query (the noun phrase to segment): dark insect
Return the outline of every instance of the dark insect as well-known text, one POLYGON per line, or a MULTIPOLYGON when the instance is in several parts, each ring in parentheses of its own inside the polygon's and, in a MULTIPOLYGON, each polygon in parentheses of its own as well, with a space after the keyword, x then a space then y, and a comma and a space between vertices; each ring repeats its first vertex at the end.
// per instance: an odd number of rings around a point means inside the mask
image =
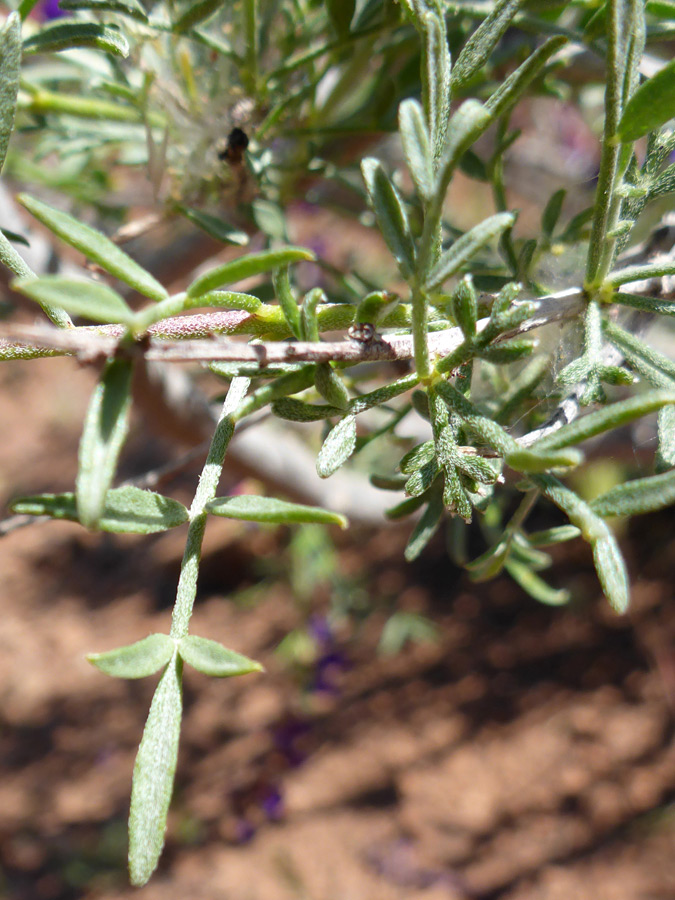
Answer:
POLYGON ((226 161, 232 165, 240 165, 243 160, 243 155, 249 144, 249 139, 247 135, 241 128, 235 127, 228 136, 225 148, 217 154, 220 159, 226 161))
POLYGON ((366 322, 367 323, 356 323, 350 326, 348 330, 348 334, 349 338, 360 343, 369 344, 373 342, 376 333, 374 325, 366 322))

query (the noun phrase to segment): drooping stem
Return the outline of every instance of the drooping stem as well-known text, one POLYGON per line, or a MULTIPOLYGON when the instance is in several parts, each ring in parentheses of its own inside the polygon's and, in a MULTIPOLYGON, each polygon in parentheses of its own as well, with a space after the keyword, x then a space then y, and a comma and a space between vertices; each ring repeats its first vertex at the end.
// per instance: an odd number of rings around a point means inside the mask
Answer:
POLYGON ((226 451, 233 434, 235 425, 234 414, 243 399, 251 381, 245 378, 235 378, 232 382, 216 427, 209 451, 190 510, 190 521, 172 618, 170 636, 177 640, 187 635, 196 593, 198 573, 201 551, 207 516, 206 506, 209 501, 215 498, 221 474, 226 451))

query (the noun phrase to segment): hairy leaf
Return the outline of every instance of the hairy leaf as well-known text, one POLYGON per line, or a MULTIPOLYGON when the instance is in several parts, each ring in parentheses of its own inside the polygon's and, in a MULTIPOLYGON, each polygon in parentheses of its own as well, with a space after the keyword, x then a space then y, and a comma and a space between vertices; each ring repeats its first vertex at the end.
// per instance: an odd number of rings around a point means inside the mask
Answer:
POLYGON ((458 239, 449 249, 444 252, 429 274, 426 284, 427 290, 433 290, 454 274, 480 250, 487 244, 513 225, 517 216, 512 213, 498 213, 484 220, 458 239))
POLYGON ((474 73, 484 65, 522 5, 523 0, 497 0, 492 11, 483 21, 466 43, 453 65, 451 83, 454 92, 468 81, 474 73))
POLYGON ((106 323, 120 323, 128 325, 133 321, 134 314, 122 297, 115 291, 103 283, 62 277, 55 275, 48 275, 35 279, 19 279, 12 282, 11 287, 41 304, 61 308, 73 315, 80 316, 95 322, 106 323))
POLYGON ((627 142, 636 140, 649 132, 655 130, 675 116, 675 60, 672 60, 639 87, 627 103, 619 122, 618 135, 621 141, 627 142))
POLYGON ((408 167, 414 182, 422 198, 429 199, 432 195, 434 188, 434 176, 433 161, 429 135, 427 131, 422 108, 415 100, 406 100, 399 106, 399 130, 408 167))
POLYGON ((347 461, 354 451, 356 444, 356 419, 354 415, 347 415, 330 431, 319 452, 316 464, 317 471, 320 477, 325 478, 331 475, 347 461))
POLYGON ((415 267, 415 248, 406 213, 401 198, 379 162, 371 157, 362 161, 361 168, 370 200, 376 215, 381 232, 399 266, 402 275, 406 278, 411 276, 415 267))
POLYGON ((230 497, 217 498, 207 504, 207 510, 218 516, 248 521, 272 524, 296 524, 300 523, 335 524, 344 529, 349 524, 343 515, 320 508, 284 501, 276 498, 253 495, 239 495, 230 497))
POLYGON ((187 635, 181 639, 179 646, 179 652, 183 660, 198 671, 204 674, 215 677, 229 677, 263 671, 263 666, 257 662, 224 646, 216 641, 193 635, 187 635))
POLYGON ((114 12, 123 15, 127 15, 139 21, 148 22, 148 17, 142 5, 136 0, 60 0, 59 6, 61 10, 69 11, 88 10, 98 11, 98 10, 114 12))
POLYGON ((17 13, 11 13, 0 31, 0 172, 4 164, 11 134, 13 130, 19 84, 21 57, 21 20, 17 13))
POLYGON ((208 214, 196 209, 179 205, 177 208, 181 214, 211 237, 223 243, 245 246, 249 243, 249 237, 247 233, 236 228, 218 217, 208 214))
POLYGON ((291 263, 305 260, 310 261, 315 258, 312 252, 303 248, 291 247, 278 250, 269 250, 247 255, 226 263, 215 268, 196 279, 189 287, 187 293, 191 297, 196 297, 225 285, 235 283, 250 277, 268 272, 291 263))
POLYGON ((648 513, 662 509, 675 503, 675 470, 671 470, 661 474, 631 481, 617 486, 591 501, 591 508, 598 514, 604 516, 630 516, 648 513))
POLYGON ((532 53, 524 63, 503 81, 486 102, 486 106, 491 115, 496 118, 501 116, 520 99, 529 85, 541 72, 550 58, 569 40, 563 36, 556 36, 549 39, 532 53))
POLYGON ((80 47, 89 47, 126 58, 129 54, 129 46, 127 40, 118 30, 102 24, 81 22, 67 22, 44 27, 39 31, 23 41, 23 49, 25 54, 38 53, 48 53, 80 47))
POLYGON ((101 653, 88 654, 86 659, 104 673, 110 676, 126 679, 136 679, 146 677, 153 674, 166 666, 173 656, 176 648, 175 641, 166 634, 155 633, 139 641, 129 645, 101 653))

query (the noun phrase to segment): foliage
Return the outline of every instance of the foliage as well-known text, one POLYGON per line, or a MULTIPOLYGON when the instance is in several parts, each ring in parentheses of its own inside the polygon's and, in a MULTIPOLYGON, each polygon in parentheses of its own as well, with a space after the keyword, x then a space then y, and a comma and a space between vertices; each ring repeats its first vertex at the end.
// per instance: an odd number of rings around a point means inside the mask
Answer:
MULTIPOLYGON (((506 570, 530 595, 547 604, 566 602, 570 595, 547 584, 538 573, 549 561, 539 547, 580 536, 590 544, 602 589, 617 612, 629 605, 626 565, 606 517, 642 514, 675 501, 675 365, 639 337, 645 315, 672 315, 672 302, 661 290, 662 279, 675 273, 673 261, 646 254, 628 267, 621 256, 650 203, 675 192, 674 133, 665 126, 675 115, 675 67, 659 62, 660 42, 673 38, 668 5, 619 0, 552 5, 509 0, 476 4, 429 0, 240 0, 236 1, 64 0, 58 23, 41 23, 31 14, 36 2, 21 0, 0 30, 0 167, 30 186, 18 201, 53 234, 105 273, 105 279, 33 273, 23 259, 12 232, 0 233, 0 259, 14 275, 13 288, 40 305, 55 327, 31 341, 8 329, 0 346, 3 361, 61 354, 107 358, 84 421, 75 493, 19 498, 14 511, 79 521, 90 530, 149 533, 189 524, 170 635, 156 634, 90 660, 107 674, 134 679, 162 670, 136 761, 130 815, 130 871, 134 884, 146 883, 160 858, 178 751, 183 663, 215 677, 253 673, 260 665, 211 640, 189 634, 204 531, 210 514, 276 524, 347 524, 343 515, 274 498, 216 496, 223 462, 236 424, 264 407, 283 420, 326 423, 316 470, 326 479, 376 439, 399 447, 396 428, 410 414, 426 422, 427 439, 405 451, 395 471, 374 473, 375 485, 403 493, 389 512, 392 519, 416 515, 405 557, 416 559, 444 520, 462 524, 477 518, 490 547, 465 567, 477 581, 506 570), (133 487, 112 487, 128 428, 134 369, 143 359, 198 359, 229 385, 192 506, 133 487), (583 62, 589 55, 604 62, 605 109, 598 183, 592 208, 566 218, 564 189, 543 198, 539 233, 524 234, 506 200, 503 158, 518 134, 509 125, 514 107, 536 93, 582 101, 580 83, 598 78, 583 62), (193 276, 185 291, 175 294, 104 232, 125 220, 128 210, 113 199, 116 185, 140 185, 155 219, 202 231, 231 248, 255 247, 193 276), (339 271, 310 248, 289 246, 289 210, 308 191, 377 226, 393 259, 391 272, 339 271), (587 503, 564 480, 582 462, 587 443, 653 412, 659 412, 657 473, 640 476, 587 503), (458 171, 491 186, 496 210, 463 233, 453 224, 445 196, 458 171), (538 390, 551 359, 525 332, 560 319, 568 320, 567 360, 547 401, 538 390), (583 251, 586 275, 553 295, 542 264, 553 248, 583 251), (572 525, 527 533, 527 520, 540 497, 559 508, 572 525), (405 168, 377 158, 378 142, 386 133, 400 141, 405 168), (299 291, 298 264, 315 260, 322 275, 312 288, 299 291), (211 329, 197 331, 185 311, 214 309, 211 329), (381 360, 411 359, 409 373, 393 377, 381 360), (248 347, 212 337, 222 332, 248 335, 257 342, 248 347), (649 41, 656 72, 644 79, 639 68, 649 41), (351 328, 342 342, 321 341, 322 333, 351 328), (96 330, 73 326, 70 315, 105 326, 96 330), (256 277, 251 293, 223 289, 256 277), (357 159, 364 144, 376 155, 357 159)), ((396 613, 382 638, 387 653, 429 630, 417 617, 396 613)))

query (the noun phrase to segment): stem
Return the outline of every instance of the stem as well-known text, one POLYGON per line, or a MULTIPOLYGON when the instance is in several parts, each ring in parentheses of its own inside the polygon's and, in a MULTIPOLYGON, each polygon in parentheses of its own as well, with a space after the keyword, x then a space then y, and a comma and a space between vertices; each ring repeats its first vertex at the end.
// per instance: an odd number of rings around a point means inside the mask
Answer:
POLYGON ((187 635, 196 593, 198 573, 201 551, 207 516, 206 506, 216 495, 226 451, 234 431, 234 414, 244 397, 250 383, 249 379, 235 378, 232 382, 216 427, 209 451, 190 510, 190 521, 172 618, 170 636, 177 640, 187 635))
POLYGON ((428 323, 428 302, 425 294, 418 286, 414 286, 412 294, 412 318, 411 327, 413 342, 413 356, 417 373, 422 380, 427 380, 431 373, 429 351, 427 339, 428 323))
POLYGON ((621 174, 619 164, 621 148, 617 135, 618 127, 621 116, 625 65, 625 60, 622 50, 622 33, 626 24, 623 0, 611 0, 608 17, 608 41, 607 80, 605 96, 605 118, 601 158, 593 221, 587 261, 585 284, 586 290, 597 290, 603 282, 611 264, 616 240, 611 234, 617 225, 620 209, 620 200, 616 195, 616 190, 621 174))

